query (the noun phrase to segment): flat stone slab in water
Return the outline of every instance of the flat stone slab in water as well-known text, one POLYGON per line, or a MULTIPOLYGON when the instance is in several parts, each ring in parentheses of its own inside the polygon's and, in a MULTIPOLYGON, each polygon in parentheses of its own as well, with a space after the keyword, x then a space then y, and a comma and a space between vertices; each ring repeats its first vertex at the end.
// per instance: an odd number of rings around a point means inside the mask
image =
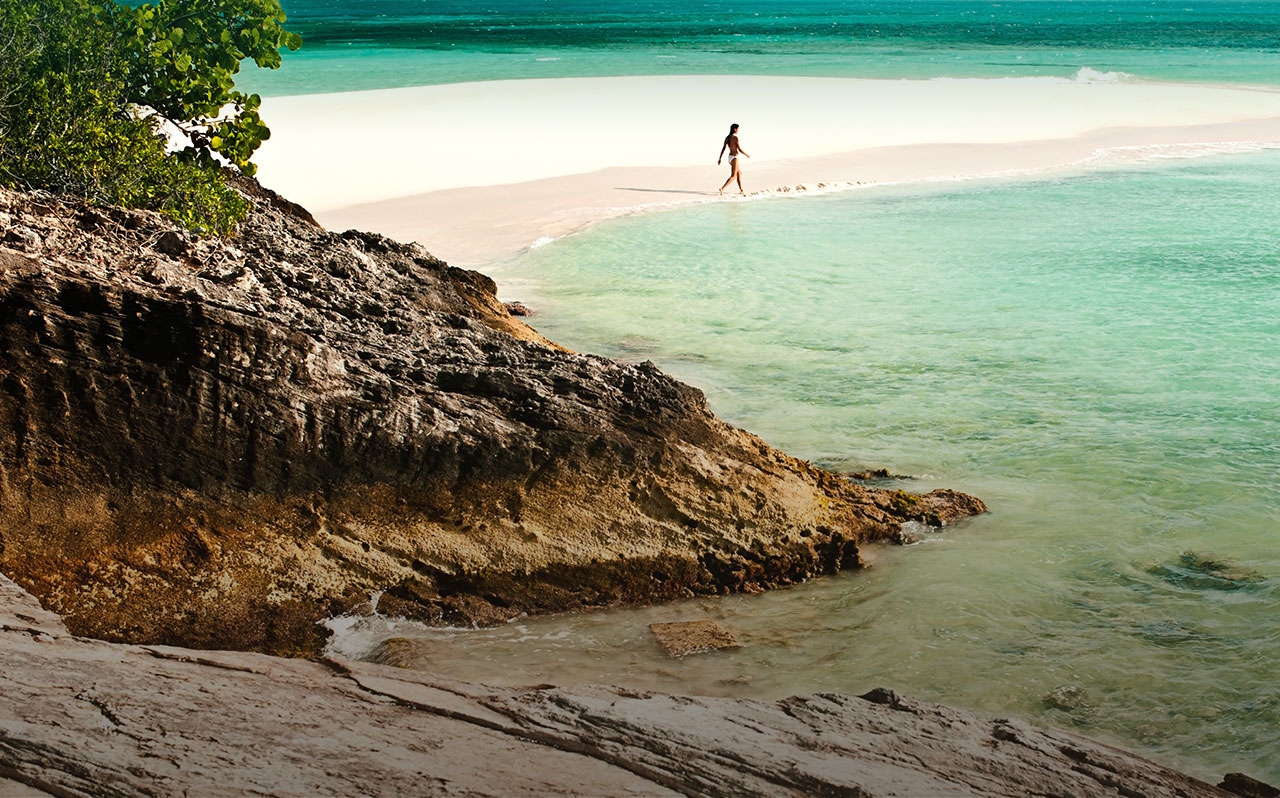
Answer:
POLYGON ((694 621, 650 624, 649 628, 659 644, 672 656, 678 656, 730 647, 736 647, 740 645, 731 633, 713 620, 694 621))

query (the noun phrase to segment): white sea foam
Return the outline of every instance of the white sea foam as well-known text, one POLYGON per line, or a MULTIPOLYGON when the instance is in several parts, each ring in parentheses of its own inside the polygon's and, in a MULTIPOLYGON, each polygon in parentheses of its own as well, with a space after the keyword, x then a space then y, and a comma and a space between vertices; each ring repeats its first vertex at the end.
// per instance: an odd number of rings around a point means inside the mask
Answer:
POLYGON ((1089 67, 1083 67, 1074 75, 1074 81, 1078 83, 1108 83, 1131 79, 1135 77, 1131 74, 1120 71, 1099 71, 1089 67))
POLYGON ((552 236, 544 236, 538 238, 529 245, 529 250, 537 249, 557 241, 558 237, 552 236))
POLYGON ((1124 146, 1100 149, 1076 165, 1089 167, 1149 162, 1163 160, 1177 160, 1235 154, 1242 154, 1280 148, 1280 141, 1229 141, 1225 142, 1202 142, 1124 146))
POLYGON ((797 197, 854 190, 905 185, 997 180, 1016 180, 1086 169, 1116 167, 1167 160, 1177 160, 1249 153, 1280 149, 1280 141, 1269 140, 1265 141, 1236 141, 1157 144, 1122 146, 1098 149, 1087 157, 1074 162, 1045 166, 984 171, 967 174, 943 174, 915 179, 857 182, 847 181, 823 182, 810 185, 784 186, 769 190, 754 192, 749 198, 797 197))
MULTIPOLYGON (((333 632, 323 652, 328 656, 357 660, 365 658, 383 642, 391 638, 400 637, 421 638, 431 636, 442 638, 454 635, 464 635, 493 630, 481 630, 465 627, 429 627, 419 622, 402 618, 394 618, 375 613, 371 615, 363 614, 349 614, 328 618, 320 623, 333 632)), ((522 614, 503 627, 514 642, 559 640, 570 635, 570 631, 555 629, 548 632, 532 633, 518 622, 526 617, 522 614)))
POLYGON ((380 616, 344 615, 324 620, 322 624, 333 632, 325 648, 325 655, 351 659, 358 659, 364 656, 380 642, 395 635, 397 622, 380 616))

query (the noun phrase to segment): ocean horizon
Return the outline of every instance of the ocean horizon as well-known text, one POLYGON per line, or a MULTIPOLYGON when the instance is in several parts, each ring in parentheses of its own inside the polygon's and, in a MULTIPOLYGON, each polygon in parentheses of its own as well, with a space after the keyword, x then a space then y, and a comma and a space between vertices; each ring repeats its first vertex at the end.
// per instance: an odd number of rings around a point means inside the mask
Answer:
POLYGON ((240 85, 273 96, 510 79, 638 75, 742 74, 889 79, 1075 77, 1239 84, 1280 87, 1280 29, 1275 24, 1280 5, 1272 0, 1122 0, 1104 3, 1067 0, 1011 0, 1003 3, 960 0, 781 0, 749 4, 671 0, 617 0, 558 2, 503 0, 481 4, 406 0, 339 1, 287 0, 282 5, 305 44, 280 71, 247 70, 240 85))
MULTIPOLYGON (((335 651, 364 657, 390 636, 425 640, 423 668, 500 683, 605 682, 646 689, 766 698, 825 690, 858 693, 879 686, 994 714, 1009 713, 1121 745, 1208 779, 1235 769, 1280 782, 1280 690, 1271 673, 1280 648, 1280 266, 1279 141, 1245 144, 1139 148, 1058 172, 869 187, 834 195, 701 204, 612 220, 484 266, 506 296, 534 306, 533 327, 572 349, 656 364, 705 392, 714 411, 785 451, 842 473, 881 467, 903 476, 880 483, 914 492, 949 486, 984 498, 991 513, 942 531, 919 529, 917 545, 874 551, 870 569, 774 593, 518 622, 492 630, 436 630, 386 618, 340 619, 335 651), (651 645, 648 623, 706 617, 733 628, 743 648, 672 661, 651 645)), ((514 0, 471 6, 385 0, 371 3, 284 3, 306 46, 277 73, 244 75, 244 85, 271 97, 492 80, 640 75, 782 75, 916 80, 958 78, 1212 84, 1280 92, 1280 2, 836 2, 824 0, 743 6, 678 2, 546 3, 514 0)))

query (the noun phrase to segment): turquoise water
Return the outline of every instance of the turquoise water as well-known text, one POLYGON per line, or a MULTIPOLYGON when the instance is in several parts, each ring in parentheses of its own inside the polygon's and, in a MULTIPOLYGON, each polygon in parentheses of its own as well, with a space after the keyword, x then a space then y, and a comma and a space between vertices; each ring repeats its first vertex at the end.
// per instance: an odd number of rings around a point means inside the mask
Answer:
POLYGON ((1013 711, 1147 748, 1202 772, 1242 768, 1280 782, 1280 352, 1280 151, 1034 180, 888 188, 822 198, 720 204, 626 219, 533 251, 511 269, 539 309, 538 329, 571 347, 630 359, 647 358, 706 391, 714 410, 785 450, 839 470, 880 466, 919 476, 907 489, 952 486, 984 497, 992 512, 910 552, 892 552, 893 567, 791 596, 735 604, 733 623, 786 639, 785 675, 765 693, 868 688, 877 684, 996 712, 1013 711), (1086 705, 1068 712, 1044 702, 1061 688, 1081 690, 1086 705), (1183 559, 1186 551, 1234 565, 1235 579, 1183 559), (761 625, 740 616, 770 605, 786 608, 761 625), (821 595, 805 623, 792 611, 821 595))
POLYGON ((771 594, 519 623, 499 630, 436 632, 384 621, 365 622, 343 637, 352 654, 390 635, 423 640, 422 666, 493 681, 611 682, 655 689, 763 697, 824 690, 861 692, 880 684, 943 702, 1065 727, 1142 751, 1209 779, 1235 769, 1280 782, 1280 481, 1280 194, 1280 151, 1262 152, 1035 179, 882 187, 826 197, 721 203, 625 218, 539 248, 495 271, 502 285, 537 308, 536 327, 571 348, 656 363, 705 390, 715 411, 787 451, 835 469, 887 468, 916 478, 888 484, 922 491, 945 485, 983 496, 991 514, 933 535, 916 547, 880 549, 870 570, 771 594), (648 622, 719 618, 745 643, 741 650, 671 661, 648 638, 648 622))
MULTIPOLYGON (((775 593, 518 623, 494 630, 436 630, 378 618, 352 622, 336 640, 339 652, 361 657, 388 635, 417 639, 421 667, 497 682, 609 682, 663 690, 759 697, 888 686, 928 699, 1080 730, 1213 780, 1234 769, 1280 783, 1280 365, 1280 150, 1151 162, 1031 178, 874 187, 841 194, 716 203, 625 218, 549 244, 489 269, 507 296, 536 306, 535 327, 572 348, 656 363, 705 391, 716 412, 792 453, 841 471, 883 466, 913 478, 885 484, 923 491, 946 485, 982 496, 992 511, 911 546, 873 551, 873 568, 775 593), (718 618, 744 642, 741 649, 672 661, 651 642, 649 622, 718 618)), ((1114 78, 1280 86, 1280 2, 863 1, 791 0, 765 3, 493 0, 485 3, 284 1, 307 45, 278 73, 244 75, 240 85, 274 95, 514 78, 650 74, 776 74, 888 78, 1078 76, 1085 69, 1114 78)))
POLYGON ((502 79, 624 75, 761 74, 885 78, 1075 76, 1082 69, 1129 74, 1139 79, 1280 85, 1280 1, 1230 0, 1083 2, 1079 0, 1007 0, 998 3, 963 0, 775 0, 755 3, 664 0, 491 0, 482 4, 420 0, 283 1, 291 26, 307 41, 280 72, 248 71, 239 83, 266 96, 502 79))

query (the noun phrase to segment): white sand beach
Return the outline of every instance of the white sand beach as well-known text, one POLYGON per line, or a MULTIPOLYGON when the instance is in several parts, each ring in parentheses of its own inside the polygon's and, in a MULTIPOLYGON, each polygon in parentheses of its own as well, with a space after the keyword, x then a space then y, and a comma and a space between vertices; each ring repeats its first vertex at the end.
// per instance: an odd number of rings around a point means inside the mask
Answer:
POLYGON ((1089 162, 1178 156, 1280 145, 1280 92, 1262 89, 1146 83, 1092 73, 1084 78, 869 80, 826 78, 697 76, 501 81, 266 99, 262 112, 273 133, 258 155, 262 183, 309 207, 327 228, 366 228, 404 240, 415 240, 454 265, 475 266, 518 252, 540 240, 562 236, 600 219, 648 208, 707 201, 742 201, 715 194, 729 170, 715 160, 730 121, 741 123, 745 187, 756 197, 919 180, 944 180, 1062 168, 1089 162))

